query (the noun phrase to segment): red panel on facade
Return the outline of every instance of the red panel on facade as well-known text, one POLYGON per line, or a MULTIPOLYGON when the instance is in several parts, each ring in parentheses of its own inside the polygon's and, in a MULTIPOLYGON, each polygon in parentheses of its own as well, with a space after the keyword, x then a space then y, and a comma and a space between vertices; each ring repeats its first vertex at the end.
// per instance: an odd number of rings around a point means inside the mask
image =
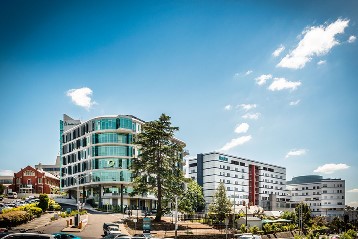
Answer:
POLYGON ((256 203, 256 170, 255 165, 249 165, 249 204, 255 205, 256 203))

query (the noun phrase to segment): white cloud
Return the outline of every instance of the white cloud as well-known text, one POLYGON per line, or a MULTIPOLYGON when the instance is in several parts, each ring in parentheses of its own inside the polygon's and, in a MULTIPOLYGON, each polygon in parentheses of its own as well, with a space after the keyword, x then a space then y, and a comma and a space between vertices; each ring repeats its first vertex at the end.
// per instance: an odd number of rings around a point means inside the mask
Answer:
POLYGON ((356 38, 357 37, 353 35, 349 37, 348 42, 351 43, 355 42, 356 38))
POLYGON ((84 88, 75 89, 71 89, 67 91, 67 96, 71 97, 72 102, 77 105, 83 107, 88 110, 89 110, 92 105, 96 104, 96 102, 92 101, 91 97, 92 93, 93 93, 91 89, 87 87, 82 87, 84 88))
POLYGON ((253 71, 252 70, 248 70, 245 74, 246 76, 251 74, 253 71))
POLYGON ((266 83, 267 80, 272 78, 272 75, 271 74, 265 75, 264 74, 256 78, 255 79, 255 80, 258 85, 262 85, 266 83))
POLYGON ((224 110, 230 111, 232 108, 233 107, 229 104, 230 105, 226 105, 224 108, 224 110))
POLYGON ((239 133, 245 133, 247 132, 249 128, 249 124, 245 123, 240 123, 242 124, 238 125, 237 126, 235 129, 235 133, 241 134, 239 133))
POLYGON ((316 64, 321 65, 326 64, 326 60, 321 60, 316 64))
POLYGON ((0 170, 0 176, 13 176, 14 174, 15 173, 11 170, 0 170))
POLYGON ((250 119, 257 120, 259 118, 260 114, 261 113, 247 113, 243 115, 242 118, 245 119, 250 119))
POLYGON ((306 154, 306 149, 300 149, 296 150, 292 150, 287 153, 285 157, 286 158, 288 158, 294 156, 301 156, 306 154))
POLYGON ((299 104, 300 102, 300 100, 295 100, 297 101, 292 101, 288 104, 291 106, 294 106, 299 104))
POLYGON ((327 54, 335 45, 339 45, 339 41, 334 38, 338 34, 344 33, 345 28, 348 26, 349 20, 338 19, 338 20, 331 24, 327 26, 320 25, 320 26, 307 27, 302 33, 303 37, 298 44, 297 47, 284 57, 276 66, 281 67, 295 69, 300 69, 304 67, 307 62, 311 61, 313 56, 319 56, 327 54))
POLYGON ((297 87, 301 85, 301 82, 297 81, 296 82, 288 81, 284 78, 274 78, 274 80, 268 88, 269 90, 273 91, 277 91, 287 89, 293 90, 297 89, 297 87))
POLYGON ((221 151, 225 151, 230 150, 230 149, 243 144, 251 140, 252 139, 251 135, 247 136, 243 136, 233 139, 229 142, 224 145, 220 150, 221 151))
POLYGON ((282 52, 283 50, 284 52, 285 48, 283 45, 279 45, 281 46, 275 50, 272 54, 274 57, 278 57, 282 52))
POLYGON ((345 164, 326 164, 321 166, 319 166, 316 170, 315 168, 314 172, 319 173, 331 174, 335 172, 336 171, 348 169, 351 166, 349 166, 345 164))
POLYGON ((241 104, 236 107, 239 107, 243 109, 243 110, 248 111, 257 107, 257 105, 255 104, 241 104))
POLYGON ((347 191, 347 192, 358 193, 358 188, 354 189, 352 189, 347 191))

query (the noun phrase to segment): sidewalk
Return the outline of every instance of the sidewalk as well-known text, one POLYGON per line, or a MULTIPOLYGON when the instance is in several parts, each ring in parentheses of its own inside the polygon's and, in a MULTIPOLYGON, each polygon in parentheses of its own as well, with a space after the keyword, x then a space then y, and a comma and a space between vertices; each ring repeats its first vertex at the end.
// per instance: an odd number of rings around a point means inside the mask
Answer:
POLYGON ((14 230, 25 231, 34 230, 37 228, 45 226, 51 223, 51 219, 54 215, 54 212, 48 212, 42 215, 41 216, 41 217, 33 219, 33 220, 25 224, 23 224, 13 228, 11 229, 14 230))

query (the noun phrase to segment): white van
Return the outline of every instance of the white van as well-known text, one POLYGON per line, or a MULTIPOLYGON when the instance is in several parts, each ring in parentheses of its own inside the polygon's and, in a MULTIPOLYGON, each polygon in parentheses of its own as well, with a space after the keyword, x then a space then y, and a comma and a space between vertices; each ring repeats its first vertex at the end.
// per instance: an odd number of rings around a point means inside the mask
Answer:
POLYGON ((8 198, 12 198, 16 199, 17 197, 17 193, 15 192, 9 192, 7 195, 8 198))

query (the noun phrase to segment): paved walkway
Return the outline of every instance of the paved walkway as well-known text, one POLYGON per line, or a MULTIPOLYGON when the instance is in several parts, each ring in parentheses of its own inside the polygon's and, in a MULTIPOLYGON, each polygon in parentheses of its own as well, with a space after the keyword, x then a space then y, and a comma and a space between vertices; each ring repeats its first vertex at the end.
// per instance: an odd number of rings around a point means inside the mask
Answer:
POLYGON ((33 219, 33 220, 25 224, 20 225, 11 229, 15 230, 24 231, 34 230, 40 227, 46 226, 47 225, 51 223, 51 219, 54 215, 54 212, 48 212, 42 215, 41 216, 41 217, 33 219))

